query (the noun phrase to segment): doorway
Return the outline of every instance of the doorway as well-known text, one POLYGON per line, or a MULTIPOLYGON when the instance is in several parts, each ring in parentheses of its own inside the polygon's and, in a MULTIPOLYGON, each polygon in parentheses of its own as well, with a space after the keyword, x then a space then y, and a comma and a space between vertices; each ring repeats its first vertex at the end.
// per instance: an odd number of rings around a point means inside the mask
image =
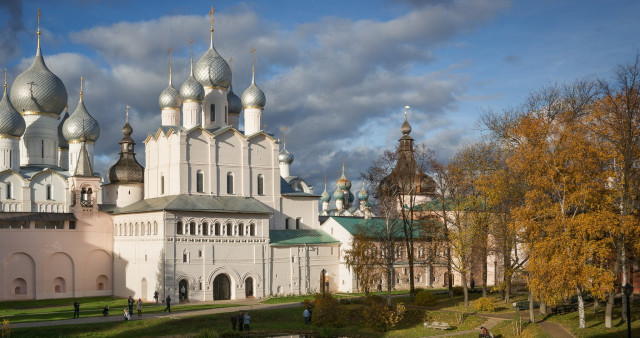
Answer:
POLYGON ((231 296, 231 288, 230 281, 229 277, 225 274, 221 274, 214 278, 213 287, 213 300, 229 300, 231 296))

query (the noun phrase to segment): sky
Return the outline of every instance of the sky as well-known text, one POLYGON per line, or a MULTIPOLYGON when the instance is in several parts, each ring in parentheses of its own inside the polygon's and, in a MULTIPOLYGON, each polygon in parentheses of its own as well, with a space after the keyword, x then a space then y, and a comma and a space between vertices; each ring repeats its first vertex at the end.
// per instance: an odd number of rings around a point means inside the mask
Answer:
POLYGON ((41 8, 42 49, 48 68, 62 79, 68 91, 70 113, 77 107, 81 75, 84 79, 84 101, 89 113, 100 122, 101 135, 95 146, 94 168, 103 174, 117 161, 126 105, 130 106, 130 122, 133 128, 138 161, 144 165, 144 139, 160 125, 159 95, 168 83, 168 49, 173 48, 173 82, 177 89, 189 75, 189 40, 193 37, 196 62, 209 48, 210 6, 215 6, 214 41, 217 51, 226 59, 233 58, 233 90, 239 97, 251 81, 251 48, 256 48, 256 82, 266 94, 267 102, 262 118, 268 132, 282 140, 282 126, 287 127, 287 149, 296 157, 290 172, 312 184, 316 193, 322 192, 325 173, 330 193, 340 175, 342 161, 356 191, 360 189, 360 176, 383 151, 396 148, 406 105, 414 139, 435 151, 441 161, 447 161, 463 146, 479 141, 482 133, 478 121, 483 112, 504 110, 524 102, 529 93, 546 85, 581 80, 611 79, 617 65, 632 63, 640 49, 640 2, 631 0, 519 1, 497 0, 399 0, 307 1, 285 0, 255 1, 226 1, 30 0, 0 0, 0 67, 7 67, 9 84, 32 63, 36 48, 37 8, 41 8))

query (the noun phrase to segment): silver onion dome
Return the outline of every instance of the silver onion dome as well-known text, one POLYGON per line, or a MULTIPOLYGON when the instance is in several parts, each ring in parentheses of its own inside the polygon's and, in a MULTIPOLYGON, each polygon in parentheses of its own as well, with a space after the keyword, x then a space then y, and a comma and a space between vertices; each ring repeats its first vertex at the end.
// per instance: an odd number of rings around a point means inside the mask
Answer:
POLYGON ((243 92, 241 101, 243 108, 256 108, 263 109, 266 104, 266 98, 264 93, 253 81, 252 84, 243 92))
POLYGON ((68 143, 63 133, 63 128, 64 124, 69 117, 68 109, 67 105, 67 110, 61 121, 58 126, 58 140, 59 148, 68 148, 68 143))
POLYGON ((227 95, 228 107, 228 112, 229 114, 240 115, 241 112, 243 107, 242 106, 242 102, 240 98, 233 92, 233 88, 230 85, 229 90, 229 91, 227 95))
POLYGON ((337 200, 343 200, 344 198, 344 192, 342 190, 338 189, 337 188, 333 195, 334 199, 337 200))
POLYGON ((320 199, 321 201, 326 203, 330 202, 331 198, 330 194, 325 189, 323 193, 321 194, 320 199))
POLYGON ((294 161, 294 155, 287 151, 286 148, 279 152, 278 158, 279 162, 290 164, 294 161))
POLYGON ((76 109, 63 124, 63 135, 66 140, 70 142, 73 141, 80 141, 83 136, 84 136, 87 142, 95 142, 98 138, 100 134, 100 128, 97 120, 89 114, 84 104, 81 93, 80 99, 76 109))
POLYGON ((180 93, 170 84, 167 88, 163 90, 159 98, 159 104, 162 109, 179 109, 181 104, 180 93))
POLYGON ((24 134, 26 126, 25 121, 23 117, 14 107, 11 103, 9 97, 7 93, 7 86, 5 82, 4 89, 4 93, 1 101, 0 102, 0 135, 6 135, 16 137, 20 137, 24 134))
POLYGON ((231 69, 229 65, 218 53, 212 43, 210 47, 207 51, 197 62, 195 68, 195 77, 202 86, 206 88, 215 88, 217 87, 227 89, 231 85, 232 77, 231 69))
POLYGON ((38 32, 38 40, 37 53, 31 66, 24 72, 17 76, 13 83, 10 95, 10 100, 18 112, 51 113, 58 115, 64 110, 68 98, 66 89, 62 81, 47 68, 42 55, 40 46, 39 31, 38 32))
POLYGON ((202 101, 205 95, 204 89, 202 85, 191 75, 182 85, 180 89, 180 96, 183 102, 186 101, 202 101))

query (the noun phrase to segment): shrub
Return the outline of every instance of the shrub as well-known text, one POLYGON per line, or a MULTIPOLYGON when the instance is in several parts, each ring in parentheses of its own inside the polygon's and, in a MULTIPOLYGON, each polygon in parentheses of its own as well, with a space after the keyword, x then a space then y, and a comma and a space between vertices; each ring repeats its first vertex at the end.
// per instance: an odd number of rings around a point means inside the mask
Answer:
POLYGON ((312 323, 319 326, 340 327, 345 325, 345 317, 342 309, 339 305, 337 300, 329 293, 324 294, 326 295, 318 294, 314 296, 314 309, 312 317, 312 323))
POLYGON ((484 311, 492 312, 495 311, 495 304, 490 298, 484 297, 480 297, 482 298, 477 299, 475 305, 477 310, 484 311))
POLYGON ((458 296, 463 295, 464 291, 462 286, 455 286, 457 287, 453 287, 452 290, 454 296, 458 296))
POLYGON ((435 297, 431 292, 422 290, 417 293, 414 300, 415 305, 422 306, 431 306, 435 304, 435 297))
POLYGON ((399 321, 403 318, 406 309, 403 303, 399 303, 395 306, 387 306, 385 299, 379 296, 369 296, 365 301, 365 305, 363 309, 363 318, 366 324, 375 330, 384 332, 396 326, 399 321))

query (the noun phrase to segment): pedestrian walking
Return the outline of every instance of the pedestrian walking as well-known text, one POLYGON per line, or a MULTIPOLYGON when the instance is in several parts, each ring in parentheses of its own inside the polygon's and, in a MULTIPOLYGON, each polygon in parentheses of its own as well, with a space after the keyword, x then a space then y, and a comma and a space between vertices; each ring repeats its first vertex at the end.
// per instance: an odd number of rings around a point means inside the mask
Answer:
POLYGON ((164 312, 169 311, 170 314, 171 311, 170 306, 171 302, 171 298, 169 294, 166 298, 166 309, 165 307, 164 312))
POLYGON ((78 301, 76 299, 73 304, 74 308, 74 313, 73 318, 79 318, 79 313, 80 305, 78 301))
POLYGON ((142 310, 142 306, 143 308, 141 298, 139 298, 137 302, 137 310, 138 316, 141 316, 142 310))
POLYGON ((242 313, 240 313, 237 315, 237 319, 239 326, 239 331, 243 331, 243 329, 244 317, 242 313))
POLYGON ((232 314, 230 319, 232 326, 232 330, 235 331, 236 329, 237 322, 237 318, 235 314, 232 314))
POLYGON ((155 303, 158 304, 159 294, 157 290, 155 292, 154 290, 154 295, 155 303))
POLYGON ((129 295, 128 301, 127 299, 128 303, 129 314, 130 316, 133 312, 134 300, 131 295, 130 297, 129 295))
POLYGON ((245 332, 249 332, 250 324, 250 317, 248 312, 246 313, 245 313, 243 318, 244 324, 244 330, 245 332))
POLYGON ((310 321, 310 316, 311 316, 308 308, 303 311, 303 314, 305 325, 309 325, 310 321))

